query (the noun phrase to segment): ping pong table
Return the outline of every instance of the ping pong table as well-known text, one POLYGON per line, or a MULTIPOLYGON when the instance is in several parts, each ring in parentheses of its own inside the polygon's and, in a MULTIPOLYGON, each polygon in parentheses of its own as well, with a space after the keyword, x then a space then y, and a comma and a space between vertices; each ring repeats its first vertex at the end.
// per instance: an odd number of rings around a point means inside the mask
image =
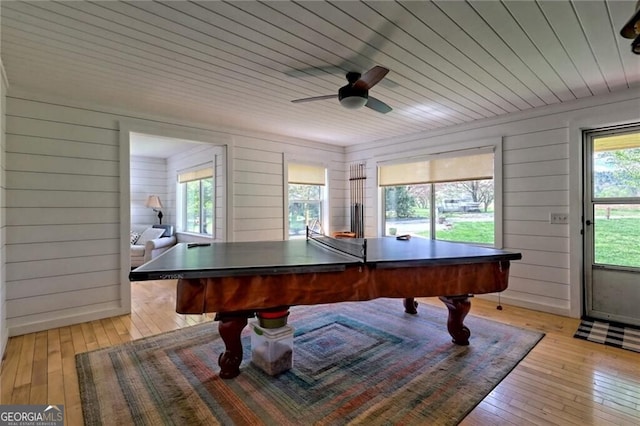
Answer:
POLYGON ((366 239, 335 239, 307 231, 307 239, 282 241, 216 243, 203 245, 180 243, 153 260, 129 272, 131 281, 177 279, 176 312, 184 314, 216 313, 220 335, 225 344, 225 351, 218 359, 221 378, 232 378, 239 375, 243 352, 241 334, 249 319, 259 312, 276 308, 285 310, 292 306, 370 300, 383 297, 404 299, 405 312, 417 314, 416 297, 438 296, 448 309, 447 328, 455 344, 469 345, 470 330, 462 323, 470 308, 469 296, 500 291, 507 289, 510 261, 520 259, 522 254, 485 247, 418 238, 403 240, 389 237, 366 239))

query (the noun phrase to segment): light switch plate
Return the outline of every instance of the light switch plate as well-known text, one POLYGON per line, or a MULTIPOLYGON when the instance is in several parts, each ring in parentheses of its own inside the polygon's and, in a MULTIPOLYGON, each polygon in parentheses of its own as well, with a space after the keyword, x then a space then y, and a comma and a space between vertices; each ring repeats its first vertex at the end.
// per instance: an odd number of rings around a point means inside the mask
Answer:
POLYGON ((552 224, 568 224, 568 214, 566 213, 550 213, 550 217, 549 222, 552 224))

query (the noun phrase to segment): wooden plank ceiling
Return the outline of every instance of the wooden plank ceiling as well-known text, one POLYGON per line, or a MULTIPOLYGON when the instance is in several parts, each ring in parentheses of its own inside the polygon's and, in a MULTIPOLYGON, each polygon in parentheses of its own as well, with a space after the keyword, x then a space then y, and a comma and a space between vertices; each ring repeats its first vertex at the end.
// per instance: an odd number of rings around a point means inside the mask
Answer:
POLYGON ((630 40, 621 38, 619 30, 635 11, 635 1, 540 1, 292 2, 212 2, 100 1, 96 2, 4 1, 1 5, 1 53, 10 86, 96 104, 177 117, 191 121, 273 133, 345 146, 425 131, 637 87, 640 80, 640 56, 630 53, 630 40), (378 64, 391 70, 385 79, 369 91, 394 109, 386 115, 367 108, 347 111, 335 99, 293 104, 292 99, 335 94, 345 82, 345 71, 363 72, 378 64))

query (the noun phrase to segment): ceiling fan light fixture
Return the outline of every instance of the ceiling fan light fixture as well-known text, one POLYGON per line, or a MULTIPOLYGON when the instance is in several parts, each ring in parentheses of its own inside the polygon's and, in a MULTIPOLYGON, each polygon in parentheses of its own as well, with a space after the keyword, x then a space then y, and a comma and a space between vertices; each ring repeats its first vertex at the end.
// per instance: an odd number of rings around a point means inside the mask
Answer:
POLYGON ((640 34, 640 0, 638 0, 636 4, 635 11, 634 13, 621 30, 620 33, 623 37, 629 39, 633 39, 637 38, 640 34))
MULTIPOLYGON (((340 89, 338 99, 342 106, 348 109, 356 109, 361 108, 367 104, 368 98, 368 89, 359 87, 350 82, 350 83, 340 89)), ((354 78, 359 78, 360 74, 356 73, 349 73, 347 77, 354 78)))
POLYGON ((638 35, 634 40, 631 45, 631 49, 632 53, 637 54, 635 55, 640 55, 640 35, 638 35))
POLYGON ((349 97, 344 97, 339 100, 342 106, 348 109, 356 109, 361 108, 367 104, 368 98, 360 96, 347 96, 349 97))

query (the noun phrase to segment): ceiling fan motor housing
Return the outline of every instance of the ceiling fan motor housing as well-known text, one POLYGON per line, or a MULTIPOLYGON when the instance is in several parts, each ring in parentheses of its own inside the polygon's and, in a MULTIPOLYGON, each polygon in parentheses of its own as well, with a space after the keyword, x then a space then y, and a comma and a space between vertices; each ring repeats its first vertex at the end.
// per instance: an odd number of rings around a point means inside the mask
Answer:
POLYGON ((339 89, 338 97, 341 104, 346 108, 352 109, 356 109, 362 107, 367 103, 368 97, 368 90, 364 88, 360 88, 355 86, 350 83, 344 86, 339 89))

